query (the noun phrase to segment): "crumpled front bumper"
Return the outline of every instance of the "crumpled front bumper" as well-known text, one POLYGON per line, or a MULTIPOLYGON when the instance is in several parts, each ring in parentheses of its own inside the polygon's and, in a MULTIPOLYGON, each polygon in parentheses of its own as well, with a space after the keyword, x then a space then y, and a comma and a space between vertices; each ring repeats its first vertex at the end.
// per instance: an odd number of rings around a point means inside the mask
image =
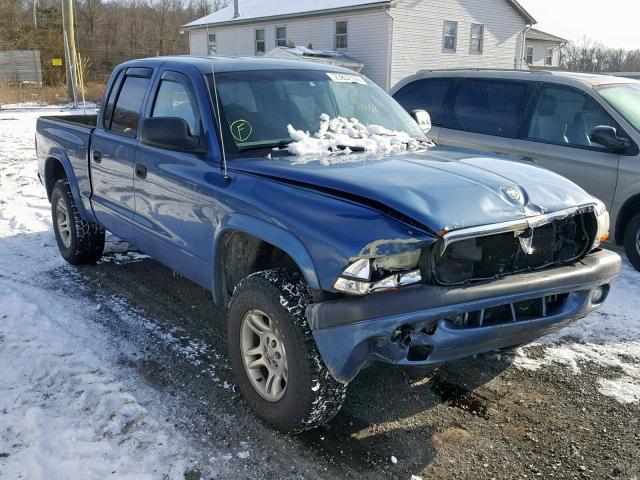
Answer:
POLYGON ((537 272, 514 275, 486 283, 464 287, 441 287, 430 285, 419 285, 384 294, 345 298, 309 305, 307 317, 323 360, 336 380, 346 383, 353 379, 360 369, 375 360, 403 365, 435 365, 448 361, 532 341, 585 316, 599 307, 607 296, 610 285, 621 269, 621 259, 616 253, 602 250, 592 253, 576 264, 537 272), (546 306, 547 300, 557 295, 564 299, 555 308, 536 317, 519 320, 516 314, 506 323, 469 327, 464 327, 452 320, 471 312, 486 311, 496 307, 510 308, 515 313, 514 306, 526 301, 538 299, 546 306), (602 300, 593 303, 593 291, 602 286, 604 290, 602 300))

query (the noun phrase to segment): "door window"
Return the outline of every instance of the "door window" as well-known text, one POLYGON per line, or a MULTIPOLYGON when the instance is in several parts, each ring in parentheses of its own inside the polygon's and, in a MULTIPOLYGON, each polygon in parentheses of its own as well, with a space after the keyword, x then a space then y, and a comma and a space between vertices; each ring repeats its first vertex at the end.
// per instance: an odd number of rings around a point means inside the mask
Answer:
POLYGON ((197 109, 187 89, 184 84, 174 81, 163 79, 160 84, 151 117, 174 117, 183 119, 188 124, 191 135, 195 136, 199 134, 199 125, 197 109))
POLYGON ((133 76, 127 76, 125 79, 116 103, 113 114, 113 119, 111 125, 111 131, 119 133, 127 136, 136 137, 141 108, 149 82, 149 78, 133 76))
POLYGON ((104 112, 103 120, 103 124, 104 128, 109 128, 114 107, 116 95, 117 95, 119 83, 121 78, 120 71, 117 75, 112 85, 111 90, 108 97, 104 112))
POLYGON ((618 128, 614 120, 588 95, 580 91, 564 87, 547 85, 543 88, 535 106, 528 133, 528 138, 541 141, 574 147, 593 148, 603 150, 607 148, 590 140, 590 131, 597 126, 610 126, 618 128))
POLYGON ((512 138, 517 136, 520 126, 521 120, 527 97, 528 85, 524 82, 477 79, 467 79, 462 82, 453 105, 451 123, 453 128, 476 133, 512 138))
POLYGON ((433 125, 437 126, 442 125, 445 110, 446 102, 453 80, 441 78, 435 79, 426 79, 414 81, 405 86, 394 95, 395 100, 409 112, 418 109, 426 110, 430 115, 433 125))

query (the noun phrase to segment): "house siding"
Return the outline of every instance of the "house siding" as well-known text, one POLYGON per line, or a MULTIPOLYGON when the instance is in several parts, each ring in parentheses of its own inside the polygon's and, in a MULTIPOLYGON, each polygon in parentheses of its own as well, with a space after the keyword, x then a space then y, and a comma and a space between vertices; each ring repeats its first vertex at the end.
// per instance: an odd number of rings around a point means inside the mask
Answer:
MULTIPOLYGON (((560 59, 560 44, 555 42, 540 40, 535 40, 527 39, 526 44, 526 48, 533 48, 533 62, 529 66, 533 68, 558 68, 560 59), (549 48, 554 49, 552 63, 551 67, 545 64, 546 53, 549 48)), ((525 57, 526 55, 526 49, 525 51, 525 57)))
POLYGON ((522 58, 523 32, 526 26, 524 19, 506 1, 466 0, 400 0, 389 10, 393 19, 391 79, 389 84, 392 86, 405 77, 423 69, 470 68, 526 68, 522 58), (458 21, 457 46, 455 53, 443 51, 443 33, 445 20, 458 21), (471 27, 473 23, 484 24, 484 44, 482 54, 470 53, 471 27))
MULTIPOLYGON (((256 29, 265 29, 266 50, 267 52, 276 46, 275 27, 287 27, 287 41, 292 41, 297 45, 306 46, 310 44, 315 48, 323 50, 334 50, 335 21, 348 20, 348 48, 341 51, 363 62, 365 66, 362 73, 383 88, 388 89, 389 52, 390 28, 391 24, 390 17, 382 7, 374 9, 341 14, 317 15, 311 17, 291 18, 272 21, 264 21, 222 26, 210 26, 209 33, 216 33, 217 55, 242 56, 255 56, 254 33, 256 29)), ((190 30, 190 55, 207 55, 206 29, 190 30)))

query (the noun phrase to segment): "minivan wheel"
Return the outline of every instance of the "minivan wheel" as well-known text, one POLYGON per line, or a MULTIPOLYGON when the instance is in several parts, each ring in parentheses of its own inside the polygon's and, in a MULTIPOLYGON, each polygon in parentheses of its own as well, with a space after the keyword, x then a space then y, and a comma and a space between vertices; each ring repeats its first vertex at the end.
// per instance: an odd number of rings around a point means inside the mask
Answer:
POLYGON ((640 271, 640 213, 637 213, 630 221, 625 229, 624 242, 625 251, 630 262, 636 270, 640 271))
POLYGON ((235 289, 229 308, 228 337, 229 356, 234 371, 235 383, 244 399, 259 417, 279 431, 287 433, 299 433, 325 423, 336 415, 345 399, 347 386, 334 380, 320 356, 304 313, 311 297, 307 285, 299 274, 283 269, 274 269, 256 273, 242 280, 235 289))
POLYGON ((105 242, 105 231, 96 224, 82 219, 74 200, 68 180, 60 179, 54 185, 51 197, 51 208, 54 234, 61 254, 66 261, 74 265, 94 263, 102 256, 105 242))

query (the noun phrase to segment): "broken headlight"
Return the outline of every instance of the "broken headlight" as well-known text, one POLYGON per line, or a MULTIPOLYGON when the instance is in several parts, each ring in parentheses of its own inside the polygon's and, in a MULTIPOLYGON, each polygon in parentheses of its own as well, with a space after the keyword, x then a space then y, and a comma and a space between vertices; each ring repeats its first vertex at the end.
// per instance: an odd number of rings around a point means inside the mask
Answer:
POLYGON ((418 265, 422 249, 417 249, 391 255, 372 258, 362 258, 355 261, 345 268, 334 284, 335 289, 342 292, 357 295, 365 295, 371 293, 394 290, 399 287, 414 284, 420 282, 422 278, 418 265))
POLYGON ((609 214, 604 203, 599 200, 596 200, 596 206, 594 212, 596 216, 597 222, 597 230, 592 249, 596 248, 606 241, 609 235, 610 221, 609 214))

